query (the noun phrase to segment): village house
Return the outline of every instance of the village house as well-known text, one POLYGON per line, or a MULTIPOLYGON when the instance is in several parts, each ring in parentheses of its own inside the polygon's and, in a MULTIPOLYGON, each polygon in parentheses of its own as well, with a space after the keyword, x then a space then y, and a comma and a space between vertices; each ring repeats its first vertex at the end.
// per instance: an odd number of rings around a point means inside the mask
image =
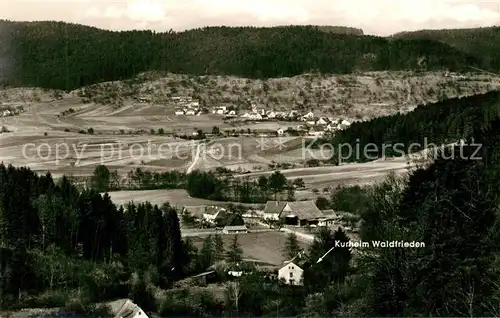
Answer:
POLYGON ((194 109, 189 109, 184 113, 189 116, 194 116, 196 113, 194 109))
POLYGON ((252 116, 247 112, 245 113, 239 117, 243 118, 249 118, 252 116))
POLYGON ((230 116, 236 116, 236 111, 234 110, 230 110, 227 115, 230 116))
POLYGON ((4 117, 11 116, 12 114, 10 110, 5 110, 4 112, 3 110, 2 116, 4 117))
POLYGON ((278 270, 278 278, 288 284, 297 286, 303 284, 303 275, 306 268, 310 266, 310 260, 301 252, 295 257, 289 261, 285 261, 285 265, 278 270))
POLYGON ((314 114, 313 112, 309 112, 301 117, 303 118, 302 119, 305 121, 309 120, 313 120, 314 118, 314 114))
POLYGON ((257 113, 258 114, 251 114, 250 118, 256 120, 262 120, 262 115, 257 113))
POLYGON ((327 118, 323 117, 322 117, 318 119, 315 124, 318 125, 327 125, 329 122, 327 118))
POLYGON ((284 132, 283 128, 278 128, 276 131, 279 136, 283 135, 285 131, 284 132))
POLYGON ((287 203, 286 201, 267 201, 262 215, 264 220, 269 220, 278 221, 280 213, 282 212, 284 208, 287 203))
POLYGON ((278 279, 283 280, 288 284, 291 285, 302 285, 303 279, 303 274, 304 270, 293 262, 289 262, 278 271, 278 279))
POLYGON ((276 118, 277 115, 276 114, 274 111, 268 111, 267 114, 266 114, 269 119, 273 119, 276 118))
POLYGON ((184 115, 184 111, 182 109, 178 109, 175 111, 175 115, 184 115))
POLYGON ((345 120, 343 120, 339 125, 339 129, 342 130, 347 128, 352 124, 349 121, 345 120))
POLYGON ((209 223, 214 224, 214 225, 221 222, 221 221, 225 221, 229 214, 227 210, 223 208, 216 206, 206 206, 202 214, 202 218, 209 223))

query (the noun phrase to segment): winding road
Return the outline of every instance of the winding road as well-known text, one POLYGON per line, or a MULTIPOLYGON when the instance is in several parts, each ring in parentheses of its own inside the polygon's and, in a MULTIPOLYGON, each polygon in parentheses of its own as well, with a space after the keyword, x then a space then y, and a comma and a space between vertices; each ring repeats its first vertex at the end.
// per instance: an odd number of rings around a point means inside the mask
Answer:
POLYGON ((186 171, 187 174, 191 173, 197 164, 200 157, 201 149, 202 144, 201 143, 197 145, 195 156, 193 158, 192 162, 189 166, 186 171))

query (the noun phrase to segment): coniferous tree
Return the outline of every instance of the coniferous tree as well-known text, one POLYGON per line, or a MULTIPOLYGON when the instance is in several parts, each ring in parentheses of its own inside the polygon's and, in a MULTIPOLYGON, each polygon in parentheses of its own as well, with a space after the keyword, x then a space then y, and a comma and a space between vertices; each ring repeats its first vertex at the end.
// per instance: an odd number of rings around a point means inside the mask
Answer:
POLYGON ((297 236, 295 233, 291 233, 287 235, 287 237, 286 241, 282 253, 283 251, 283 256, 286 260, 290 260, 297 256, 298 253, 302 250, 300 246, 298 241, 297 236))
POLYGON ((222 239, 221 235, 217 234, 216 233, 213 237, 214 255, 214 260, 216 261, 220 261, 224 259, 224 254, 225 252, 223 239, 222 239))
POLYGON ((238 235, 234 235, 234 236, 230 244, 227 249, 226 254, 226 260, 231 263, 234 264, 239 263, 242 259, 243 251, 238 241, 238 235))

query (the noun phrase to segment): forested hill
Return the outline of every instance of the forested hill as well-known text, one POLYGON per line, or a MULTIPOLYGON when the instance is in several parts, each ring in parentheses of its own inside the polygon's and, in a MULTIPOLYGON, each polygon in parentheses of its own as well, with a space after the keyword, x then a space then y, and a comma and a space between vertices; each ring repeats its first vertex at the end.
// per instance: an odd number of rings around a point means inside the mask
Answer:
POLYGON ((388 39, 383 37, 365 36, 327 32, 320 27, 308 26, 297 26, 266 28, 244 27, 213 27, 179 32, 157 33, 149 31, 112 32, 86 26, 56 22, 16 22, 0 21, 0 57, 2 65, 0 76, 4 84, 16 86, 35 86, 68 90, 98 82, 123 79, 144 71, 157 70, 198 75, 202 74, 229 75, 257 78, 292 76, 313 71, 325 73, 348 73, 358 70, 432 70, 445 68, 458 71, 468 69, 468 65, 481 66, 480 59, 442 43, 429 40, 388 39))
POLYGON ((455 29, 431 30, 423 30, 412 32, 403 32, 395 34, 392 38, 401 39, 424 39, 438 41, 450 45, 470 54, 481 58, 484 67, 488 70, 492 70, 496 72, 500 71, 500 27, 487 27, 483 28, 455 29))
POLYGON ((428 147, 431 143, 439 146, 456 142, 461 139, 469 140, 478 129, 488 128, 491 121, 497 119, 500 115, 500 91, 493 91, 484 94, 467 97, 449 99, 432 104, 418 107, 411 112, 403 114, 399 113, 389 116, 378 117, 368 121, 353 123, 348 129, 338 132, 334 138, 334 144, 349 144, 353 146, 359 145, 361 149, 371 149, 366 145, 376 145, 376 150, 369 153, 363 152, 358 156, 352 156, 344 161, 367 161, 385 156, 389 157, 404 155, 411 151, 415 152, 428 147))

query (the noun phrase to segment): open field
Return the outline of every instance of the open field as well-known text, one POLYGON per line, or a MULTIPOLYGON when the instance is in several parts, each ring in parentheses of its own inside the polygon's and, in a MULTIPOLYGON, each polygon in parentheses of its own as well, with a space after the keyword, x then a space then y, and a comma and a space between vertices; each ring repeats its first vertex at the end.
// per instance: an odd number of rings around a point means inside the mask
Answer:
MULTIPOLYGON (((179 189, 173 190, 149 190, 127 191, 114 191, 109 193, 114 203, 120 205, 125 204, 131 201, 138 203, 146 202, 147 201, 153 204, 160 205, 168 201, 172 206, 176 206, 180 208, 184 206, 209 205, 218 205, 220 206, 229 204, 229 202, 223 202, 194 198, 190 197, 185 190, 179 189)), ((242 204, 246 206, 258 207, 263 206, 258 204, 242 204)))
MULTIPOLYGON (((287 235, 282 232, 276 231, 274 232, 266 232, 256 233, 238 234, 238 240, 243 250, 243 258, 265 262, 277 266, 281 266, 286 259, 281 255, 286 242, 287 235)), ((207 236, 199 236, 197 237, 190 237, 194 245, 198 248, 202 247, 203 239, 207 236)), ((227 248, 230 244, 235 235, 231 234, 221 235, 223 239, 225 248, 227 248)), ((309 244, 299 241, 302 248, 306 249, 309 244)))
MULTIPOLYGON (((392 158, 384 158, 365 163, 353 163, 336 166, 326 166, 288 169, 281 171, 287 178, 293 180, 299 178, 303 179, 307 187, 318 188, 329 187, 341 184, 364 184, 378 181, 386 177, 389 173, 404 174, 415 167, 422 157, 421 152, 407 156, 392 158)), ((262 175, 270 175, 273 171, 262 171, 237 175, 236 177, 242 177, 257 178, 262 175)))

